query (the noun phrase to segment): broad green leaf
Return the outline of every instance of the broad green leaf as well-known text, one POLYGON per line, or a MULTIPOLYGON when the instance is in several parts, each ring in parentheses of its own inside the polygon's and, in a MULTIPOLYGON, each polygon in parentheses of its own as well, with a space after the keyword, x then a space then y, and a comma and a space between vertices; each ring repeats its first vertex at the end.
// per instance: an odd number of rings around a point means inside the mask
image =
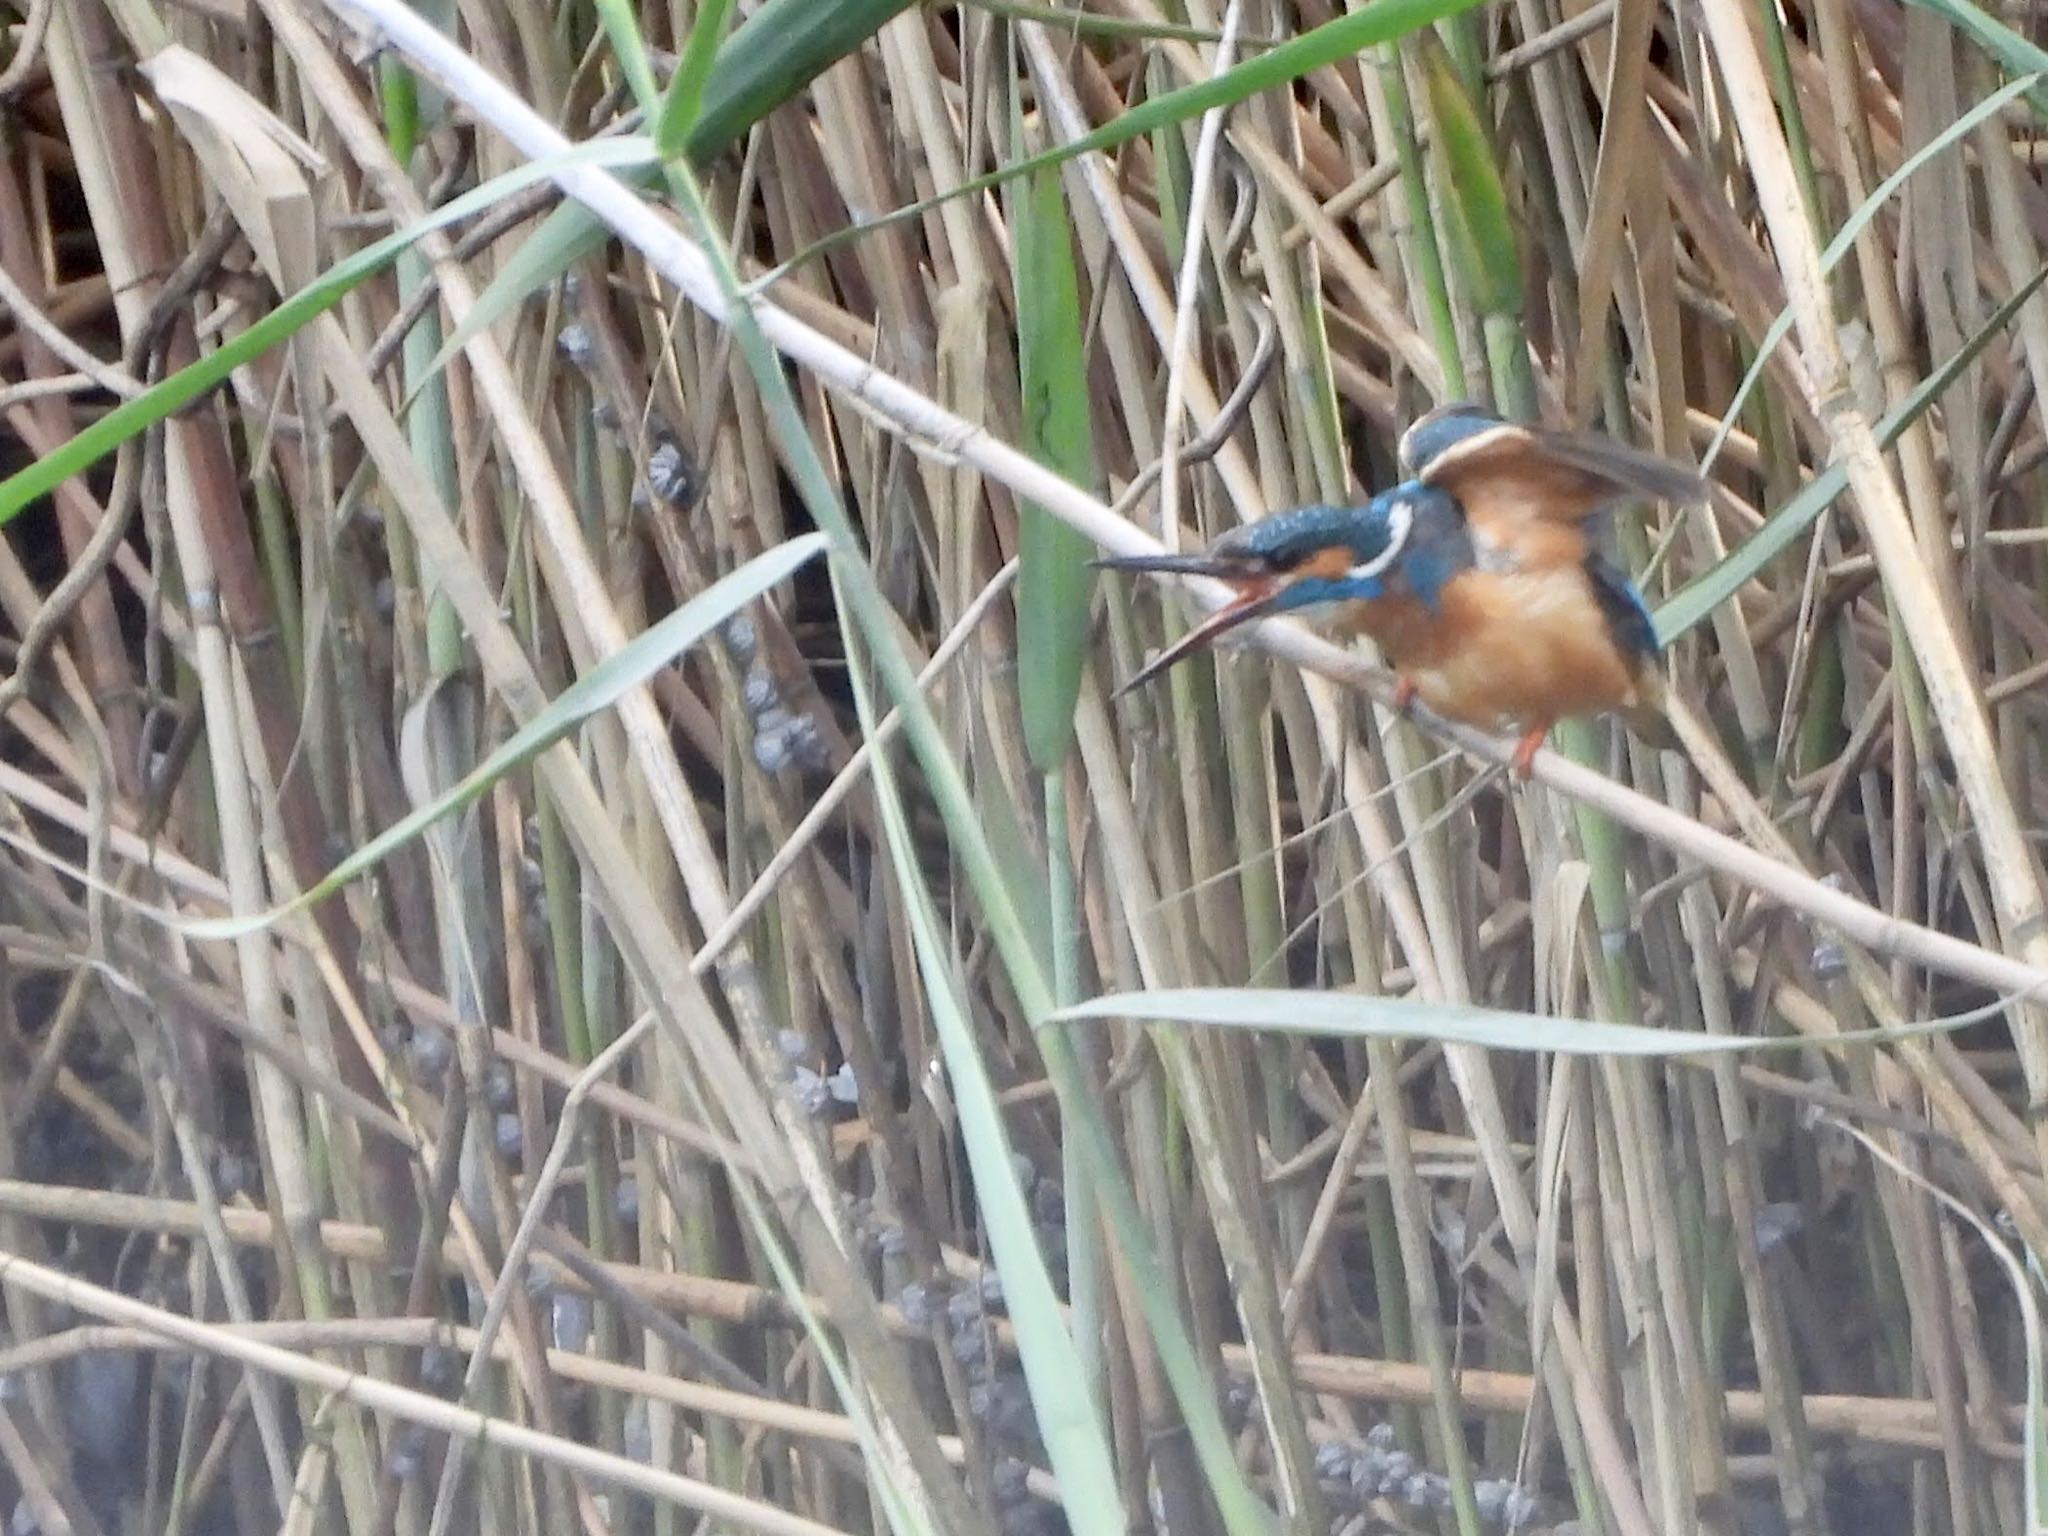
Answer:
POLYGON ((236 368, 283 341, 339 302, 350 289, 384 268, 426 234, 484 210, 501 199, 568 166, 624 167, 644 164, 653 157, 649 140, 624 137, 583 144, 559 156, 526 163, 449 202, 415 227, 395 232, 334 267, 240 333, 131 401, 123 402, 29 467, 0 482, 0 527, 69 477, 82 472, 131 437, 168 417, 225 379, 236 368))
POLYGON ((413 73, 394 57, 379 60, 380 96, 387 143, 401 165, 407 164, 422 134, 419 89, 413 73))
POLYGON ((1433 33, 1424 32, 1417 41, 1434 127, 1431 150, 1442 159, 1451 205, 1447 211, 1465 280, 1480 310, 1488 314, 1519 314, 1524 297, 1520 261, 1505 191, 1483 119, 1464 86, 1452 58, 1433 33))
POLYGON ((792 99, 825 70, 853 52, 909 6, 907 0, 768 0, 755 9, 717 52, 715 66, 703 90, 703 106, 687 140, 686 157, 691 167, 704 167, 774 109, 792 99))
POLYGON ((653 134, 654 142, 665 158, 686 150, 703 107, 705 94, 732 9, 732 0, 708 0, 697 16, 676 73, 663 100, 653 134))
MULTIPOLYGON (((1527 1052, 1660 1058, 1811 1048, 1814 1042, 1802 1036, 1766 1037, 1714 1035, 1625 1024, 1565 1019, 1473 1006, 1443 1005, 1345 992, 1242 988, 1190 988, 1110 994, 1055 1012, 1053 1021, 1123 1018, 1319 1036, 1424 1040, 1527 1052)), ((1958 1030, 2003 1013, 2011 1000, 2001 1000, 1982 1008, 1927 1023, 1894 1028, 1843 1032, 1829 1044, 1872 1044, 1958 1030)))
POLYGON ((826 536, 813 532, 774 547, 726 576, 639 635, 571 685, 440 798, 414 811, 344 860, 322 880, 291 901, 264 914, 181 922, 178 928, 193 938, 230 939, 270 926, 283 917, 317 903, 421 834, 429 825, 473 802, 505 775, 521 767, 599 711, 608 708, 725 621, 828 547, 826 536))
MULTIPOLYGON (((1022 186, 1013 213, 1019 365, 1026 451, 1069 481, 1086 487, 1098 484, 1083 333, 1084 322, 1070 228, 1058 170, 1036 171, 1022 186)), ((1022 509, 1018 590, 1018 683, 1025 736, 1032 763, 1042 773, 1060 772, 1067 756, 1088 640, 1092 540, 1032 502, 1022 509)))

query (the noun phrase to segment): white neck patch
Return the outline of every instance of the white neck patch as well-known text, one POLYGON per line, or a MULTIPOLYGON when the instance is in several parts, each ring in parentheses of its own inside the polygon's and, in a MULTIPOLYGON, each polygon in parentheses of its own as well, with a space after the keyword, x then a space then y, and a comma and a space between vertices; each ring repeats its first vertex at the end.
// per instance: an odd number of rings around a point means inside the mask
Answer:
POLYGON ((1351 568, 1347 574, 1350 579, 1359 580, 1378 576, 1401 555, 1411 531, 1414 514, 1406 498, 1393 502, 1388 510, 1389 534, 1386 547, 1370 560, 1351 568))

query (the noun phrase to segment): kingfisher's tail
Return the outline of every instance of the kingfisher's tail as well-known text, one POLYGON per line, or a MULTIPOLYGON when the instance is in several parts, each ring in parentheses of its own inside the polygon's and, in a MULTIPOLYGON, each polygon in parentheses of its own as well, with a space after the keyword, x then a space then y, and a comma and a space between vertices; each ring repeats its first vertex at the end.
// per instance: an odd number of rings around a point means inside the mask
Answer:
POLYGON ((1665 710, 1665 686, 1661 670, 1653 656, 1645 658, 1637 670, 1637 701, 1616 711, 1629 729, 1646 743, 1664 750, 1681 750, 1681 742, 1665 710))

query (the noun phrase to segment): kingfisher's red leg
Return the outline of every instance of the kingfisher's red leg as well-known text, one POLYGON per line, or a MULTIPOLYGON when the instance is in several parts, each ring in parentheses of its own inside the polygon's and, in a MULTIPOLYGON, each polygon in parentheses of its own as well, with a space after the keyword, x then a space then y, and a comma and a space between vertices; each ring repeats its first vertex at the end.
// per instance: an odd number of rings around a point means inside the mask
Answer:
POLYGON ((1532 777, 1534 756, 1543 745, 1551 725, 1546 722, 1531 730, 1520 739, 1511 759, 1511 768, 1516 777, 1525 781, 1532 777))
POLYGON ((1393 703, 1394 711, 1404 714, 1409 712, 1417 696, 1418 690, 1414 680, 1404 675, 1398 675, 1393 703))

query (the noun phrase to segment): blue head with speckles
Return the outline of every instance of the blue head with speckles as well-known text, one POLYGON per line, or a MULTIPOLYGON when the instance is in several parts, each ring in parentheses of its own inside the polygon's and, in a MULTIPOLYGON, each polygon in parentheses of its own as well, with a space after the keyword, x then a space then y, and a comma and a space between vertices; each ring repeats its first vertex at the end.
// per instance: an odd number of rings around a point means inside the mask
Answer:
POLYGON ((1444 491, 1411 480, 1377 496, 1363 506, 1338 507, 1314 506, 1276 515, 1220 539, 1210 554, 1246 560, 1273 582, 1272 611, 1297 611, 1334 603, 1382 598, 1392 591, 1408 592, 1433 607, 1444 583, 1471 559, 1469 537, 1455 501, 1444 491))
POLYGON ((1201 554, 1122 557, 1097 562, 1109 568, 1213 577, 1235 588, 1239 596, 1154 658, 1126 687, 1134 687, 1236 626, 1252 619, 1404 593, 1434 608, 1445 583, 1473 561, 1470 537, 1456 501, 1445 491, 1411 479, 1358 507, 1311 506, 1279 514, 1225 534, 1201 554))

